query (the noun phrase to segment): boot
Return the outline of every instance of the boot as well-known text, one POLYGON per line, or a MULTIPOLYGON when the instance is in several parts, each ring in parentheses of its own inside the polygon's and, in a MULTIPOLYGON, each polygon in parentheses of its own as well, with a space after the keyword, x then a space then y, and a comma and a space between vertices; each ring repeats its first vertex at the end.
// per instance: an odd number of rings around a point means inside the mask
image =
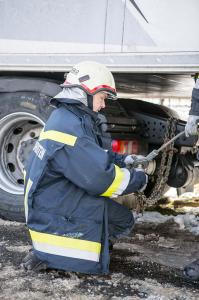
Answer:
POLYGON ((197 260, 196 260, 189 264, 185 266, 184 270, 184 274, 187 279, 195 280, 199 280, 199 259, 197 260))
POLYGON ((37 271, 46 270, 47 268, 47 266, 44 262, 37 258, 37 257, 34 253, 32 249, 24 259, 23 258, 22 265, 25 270, 30 270, 37 271))

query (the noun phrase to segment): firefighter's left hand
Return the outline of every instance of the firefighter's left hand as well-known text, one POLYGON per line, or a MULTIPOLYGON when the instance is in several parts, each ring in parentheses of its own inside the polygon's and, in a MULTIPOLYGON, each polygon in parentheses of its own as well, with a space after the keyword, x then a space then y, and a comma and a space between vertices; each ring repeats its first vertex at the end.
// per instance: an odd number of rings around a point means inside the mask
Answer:
POLYGON ((149 162, 146 158, 145 156, 141 155, 128 155, 125 159, 124 161, 127 167, 130 168, 141 168, 146 171, 148 167, 149 163, 149 162))
POLYGON ((139 168, 143 169, 143 170, 146 174, 151 175, 155 172, 156 167, 156 163, 155 160, 149 161, 147 161, 145 156, 141 155, 128 155, 125 159, 124 161, 126 165, 126 167, 130 169, 131 168, 139 168))
POLYGON ((125 163, 127 167, 132 167, 133 164, 135 160, 142 159, 145 157, 142 155, 135 155, 134 154, 126 156, 125 161, 124 159, 124 163, 125 163))
POLYGON ((185 127, 185 133, 186 137, 188 137, 194 135, 198 135, 199 133, 198 129, 199 123, 199 116, 191 115, 189 115, 186 126, 185 127))

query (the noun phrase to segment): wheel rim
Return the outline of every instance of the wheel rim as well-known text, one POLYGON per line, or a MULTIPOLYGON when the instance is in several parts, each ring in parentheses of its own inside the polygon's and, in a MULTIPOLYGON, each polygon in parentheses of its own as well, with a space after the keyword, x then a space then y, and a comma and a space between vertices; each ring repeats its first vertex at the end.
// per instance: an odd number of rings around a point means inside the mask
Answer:
POLYGON ((25 164, 27 160, 28 155, 31 151, 38 136, 44 125, 44 122, 38 117, 32 114, 24 112, 16 112, 6 116, 0 120, 0 149, 1 153, 0 166, 0 188, 9 193, 19 195, 23 194, 23 169, 25 164))

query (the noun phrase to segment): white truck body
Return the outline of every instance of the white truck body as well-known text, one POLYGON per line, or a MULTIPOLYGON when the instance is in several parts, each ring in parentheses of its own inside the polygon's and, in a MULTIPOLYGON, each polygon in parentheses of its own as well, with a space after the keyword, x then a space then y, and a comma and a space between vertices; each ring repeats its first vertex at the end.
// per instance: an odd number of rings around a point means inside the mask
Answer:
MULTIPOLYGON (((108 104, 104 112, 106 117, 104 123, 108 136, 109 146, 114 138, 119 146, 126 145, 129 154, 136 153, 146 155, 153 149, 157 149, 164 141, 165 137, 170 137, 175 133, 184 130, 185 123, 179 119, 176 113, 163 106, 156 105, 137 100, 143 98, 159 98, 163 104, 163 99, 176 97, 185 99, 190 98, 194 81, 192 77, 199 73, 199 46, 198 23, 199 0, 60 0, 56 1, 52 0, 0 0, 0 184, 0 216, 14 220, 24 220, 24 201, 23 197, 24 189, 23 170, 30 152, 53 108, 49 104, 51 99, 61 90, 60 85, 63 81, 64 73, 70 70, 73 65, 83 60, 93 60, 105 64, 114 74, 117 90, 121 94, 118 100, 108 104), (122 98, 121 93, 126 95, 127 99, 122 98), (175 128, 170 129, 175 122, 175 128)), ((179 154, 186 149, 183 155, 191 157, 194 168, 174 164, 173 175, 170 186, 177 187, 180 193, 191 189, 199 173, 198 162, 193 147, 197 139, 192 138, 178 140, 175 145, 179 154)), ((155 189, 159 191, 158 196, 164 190, 172 164, 166 166, 167 171, 164 177, 161 168, 157 167, 149 189, 151 193, 155 189), (159 177, 163 181, 158 188, 159 177)))
POLYGON ((199 71, 199 46, 198 23, 199 1, 195 0, 117 0, 86 0, 82 1, 62 0, 57 1, 49 0, 34 0, 30 1, 22 0, 0 0, 0 71, 68 71, 73 64, 83 60, 93 60, 106 64, 113 72, 140 73, 193 73, 199 71))

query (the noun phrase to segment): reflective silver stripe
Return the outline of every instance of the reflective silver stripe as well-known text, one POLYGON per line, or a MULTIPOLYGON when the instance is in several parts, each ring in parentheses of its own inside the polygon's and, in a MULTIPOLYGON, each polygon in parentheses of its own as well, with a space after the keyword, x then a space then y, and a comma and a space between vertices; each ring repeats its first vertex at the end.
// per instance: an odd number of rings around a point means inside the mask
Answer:
POLYGON ((27 223, 28 213, 28 195, 30 190, 33 183, 31 179, 29 177, 27 184, 25 192, 24 201, 25 217, 27 223))
POLYGON ((37 250, 46 253, 67 257, 75 258, 80 259, 88 260, 92 261, 99 262, 100 254, 88 251, 83 250, 79 250, 71 248, 67 248, 53 245, 43 244, 39 242, 33 241, 33 245, 36 251, 37 250))
POLYGON ((119 186, 116 191, 112 194, 111 198, 115 198, 122 194, 124 192, 128 185, 130 180, 130 174, 129 170, 125 168, 121 168, 120 170, 122 171, 124 175, 122 180, 119 186))

